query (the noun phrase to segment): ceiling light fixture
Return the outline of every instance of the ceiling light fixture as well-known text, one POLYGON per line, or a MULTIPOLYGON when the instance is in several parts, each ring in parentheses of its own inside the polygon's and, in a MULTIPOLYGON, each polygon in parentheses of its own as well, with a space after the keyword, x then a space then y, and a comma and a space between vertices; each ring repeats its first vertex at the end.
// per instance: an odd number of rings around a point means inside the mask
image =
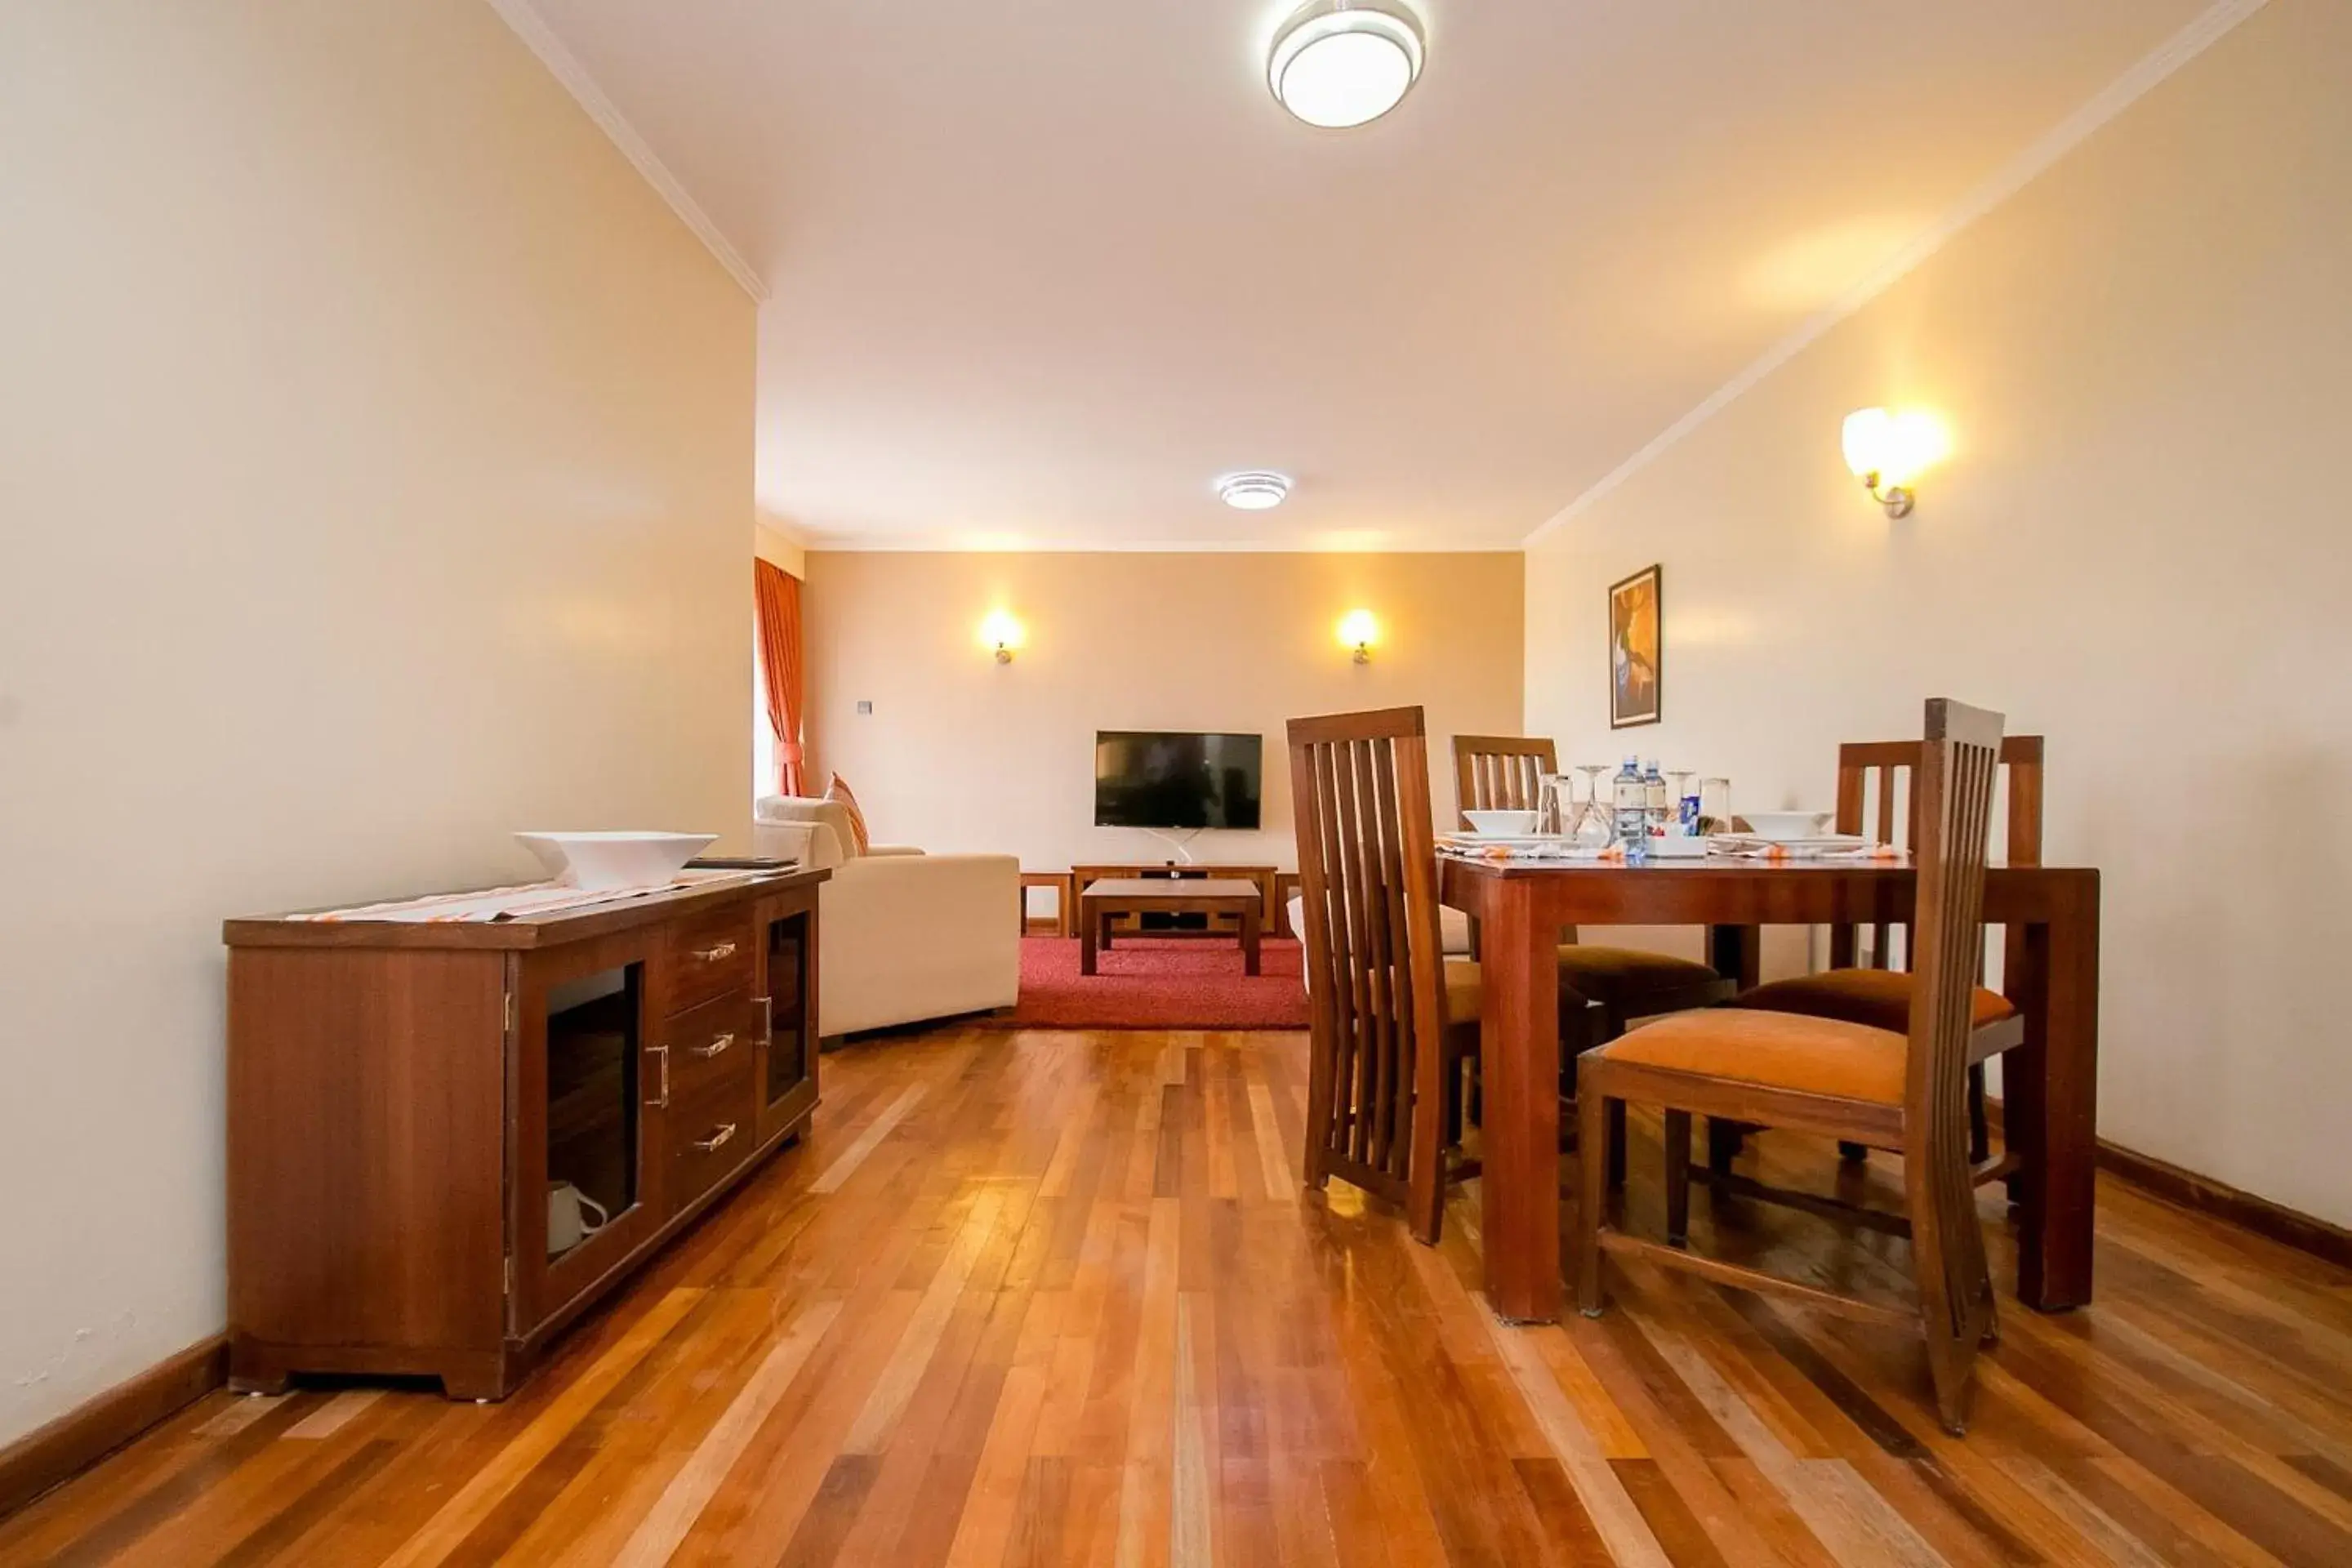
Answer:
POLYGON ((1286 476, 1268 471, 1250 471, 1229 475, 1217 481, 1217 492, 1227 506, 1244 510, 1266 510, 1281 505, 1290 492, 1291 481, 1286 476))
POLYGON ((1396 0, 1313 0, 1286 22, 1276 37, 1268 61, 1268 81, 1274 95, 1293 115, 1312 125, 1335 129, 1357 126, 1381 117, 1400 103, 1419 77, 1424 58, 1424 41, 1418 17, 1396 0))

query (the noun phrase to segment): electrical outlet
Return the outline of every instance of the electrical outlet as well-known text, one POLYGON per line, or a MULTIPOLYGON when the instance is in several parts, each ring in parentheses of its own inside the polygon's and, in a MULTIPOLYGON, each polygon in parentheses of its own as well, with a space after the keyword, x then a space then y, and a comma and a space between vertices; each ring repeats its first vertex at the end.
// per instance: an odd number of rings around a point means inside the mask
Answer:
POLYGON ((874 710, 874 705, 871 700, 858 700, 856 704, 856 712, 862 716, 870 716, 874 710))

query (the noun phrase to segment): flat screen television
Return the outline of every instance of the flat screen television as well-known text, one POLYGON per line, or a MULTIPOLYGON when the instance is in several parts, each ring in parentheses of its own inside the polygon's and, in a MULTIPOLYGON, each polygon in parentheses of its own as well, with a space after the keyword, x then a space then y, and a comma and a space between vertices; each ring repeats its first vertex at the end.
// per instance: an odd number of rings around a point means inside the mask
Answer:
POLYGON ((1258 829, 1261 818, 1262 735, 1181 732, 1098 731, 1095 751, 1095 825, 1154 829, 1258 829))

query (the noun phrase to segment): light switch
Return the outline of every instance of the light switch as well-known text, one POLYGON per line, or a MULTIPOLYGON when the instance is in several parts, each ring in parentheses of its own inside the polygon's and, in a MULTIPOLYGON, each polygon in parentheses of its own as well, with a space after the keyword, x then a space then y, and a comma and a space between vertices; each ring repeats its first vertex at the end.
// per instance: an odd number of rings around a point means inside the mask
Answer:
POLYGON ((862 716, 870 716, 874 710, 874 705, 871 700, 858 700, 856 703, 856 712, 862 716))

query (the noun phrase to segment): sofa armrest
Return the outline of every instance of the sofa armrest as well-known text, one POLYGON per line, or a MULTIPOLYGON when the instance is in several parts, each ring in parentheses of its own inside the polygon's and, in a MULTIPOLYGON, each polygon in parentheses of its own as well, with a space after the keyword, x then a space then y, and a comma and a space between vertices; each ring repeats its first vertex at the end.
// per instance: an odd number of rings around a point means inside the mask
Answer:
POLYGON ((816 825, 805 822, 780 822, 755 820, 751 829, 752 854, 759 857, 793 861, 803 867, 814 866, 813 843, 816 825))
POLYGON ((1011 855, 897 855, 859 857, 842 864, 820 890, 820 1032, 827 1037, 865 1029, 1012 1005, 1018 1000, 1020 979, 1019 860, 1011 855))

